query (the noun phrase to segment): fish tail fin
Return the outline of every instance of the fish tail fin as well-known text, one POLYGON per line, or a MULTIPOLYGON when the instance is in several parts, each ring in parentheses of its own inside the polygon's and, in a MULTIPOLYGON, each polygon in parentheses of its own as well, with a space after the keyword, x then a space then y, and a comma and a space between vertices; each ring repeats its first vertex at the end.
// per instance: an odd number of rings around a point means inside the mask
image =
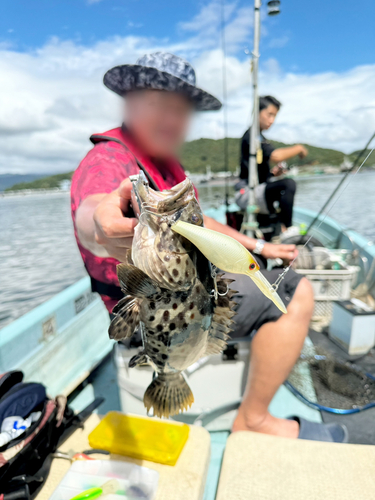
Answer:
POLYGON ((151 383, 144 394, 144 404, 148 412, 152 407, 155 416, 162 417, 169 417, 189 408, 194 401, 194 398, 192 392, 183 375, 180 373, 166 374, 158 374, 151 383))

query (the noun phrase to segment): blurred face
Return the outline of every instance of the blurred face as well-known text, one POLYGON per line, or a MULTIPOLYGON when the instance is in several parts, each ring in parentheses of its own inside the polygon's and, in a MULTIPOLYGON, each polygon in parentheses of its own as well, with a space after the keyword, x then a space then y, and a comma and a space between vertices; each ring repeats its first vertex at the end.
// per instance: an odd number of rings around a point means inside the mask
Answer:
POLYGON ((260 111, 259 116, 260 130, 266 130, 270 128, 274 122, 278 111, 277 107, 272 104, 260 111))
POLYGON ((145 153, 153 157, 160 158, 165 158, 175 154, 177 150, 184 141, 193 111, 193 107, 189 100, 184 96, 177 93, 153 90, 143 90, 129 93, 126 97, 125 122, 127 126, 131 131, 135 140, 145 153))

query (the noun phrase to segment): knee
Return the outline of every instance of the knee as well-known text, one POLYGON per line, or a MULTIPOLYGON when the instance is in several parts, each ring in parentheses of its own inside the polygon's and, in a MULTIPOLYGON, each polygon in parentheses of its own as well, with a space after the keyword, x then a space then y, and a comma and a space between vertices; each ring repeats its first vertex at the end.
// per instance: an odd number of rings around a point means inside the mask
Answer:
POLYGON ((292 311, 310 321, 313 313, 314 307, 314 294, 312 286, 306 277, 302 278, 297 287, 295 293, 291 302, 290 307, 292 311))
POLYGON ((296 183, 293 179, 287 178, 288 179, 284 179, 284 182, 285 190, 288 190, 290 193, 295 194, 296 190, 296 183))

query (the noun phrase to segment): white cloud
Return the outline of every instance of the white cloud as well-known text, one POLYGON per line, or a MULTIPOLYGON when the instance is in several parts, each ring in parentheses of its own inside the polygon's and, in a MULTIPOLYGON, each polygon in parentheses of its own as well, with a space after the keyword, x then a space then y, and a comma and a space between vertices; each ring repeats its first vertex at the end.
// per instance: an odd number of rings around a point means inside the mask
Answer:
MULTIPOLYGON (((214 1, 205 12, 215 24, 210 36, 206 36, 207 23, 204 16, 194 18, 191 22, 180 26, 180 32, 186 34, 179 43, 138 36, 118 37, 101 41, 89 47, 79 45, 72 41, 51 40, 44 46, 35 51, 19 52, 7 45, 0 46, 0 172, 60 172, 74 169, 90 147, 88 139, 92 133, 104 131, 120 123, 121 99, 103 86, 102 78, 105 71, 116 64, 132 63, 145 52, 166 50, 180 54, 192 62, 197 70, 198 85, 222 98, 222 52, 220 48, 219 23, 214 1)), ((375 96, 373 92, 375 77, 375 65, 361 66, 344 73, 298 74, 291 72, 285 73, 276 60, 272 59, 261 63, 260 80, 260 93, 276 95, 284 103, 276 123, 269 133, 269 137, 289 142, 303 142, 350 152, 361 147, 375 126, 375 96)), ((249 62, 239 59, 234 49, 249 40, 249 23, 243 21, 244 12, 237 10, 235 4, 229 4, 226 11, 228 43, 232 46, 226 59, 228 91, 229 135, 238 138, 249 124, 251 107, 251 86, 249 62)), ((223 136, 223 114, 211 112, 198 114, 189 138, 209 137, 218 138, 223 136)))
POLYGON ((271 48, 282 48, 286 46, 288 44, 289 40, 289 36, 285 35, 282 36, 277 38, 271 38, 268 43, 268 47, 271 48))
MULTIPOLYGON (((216 48, 222 44, 222 36, 221 32, 222 22, 221 1, 213 0, 202 8, 201 10, 190 22, 183 22, 179 24, 179 28, 184 32, 192 33, 193 37, 189 41, 191 47, 199 48, 199 51, 216 48)), ((242 48, 243 45, 250 40, 252 32, 253 20, 253 9, 250 7, 245 7, 237 8, 237 2, 225 3, 224 10, 224 21, 225 27, 224 31, 226 44, 226 49, 227 53, 232 53, 242 48)))
POLYGON ((130 21, 128 21, 128 27, 133 28, 139 28, 143 27, 143 23, 137 23, 130 21))

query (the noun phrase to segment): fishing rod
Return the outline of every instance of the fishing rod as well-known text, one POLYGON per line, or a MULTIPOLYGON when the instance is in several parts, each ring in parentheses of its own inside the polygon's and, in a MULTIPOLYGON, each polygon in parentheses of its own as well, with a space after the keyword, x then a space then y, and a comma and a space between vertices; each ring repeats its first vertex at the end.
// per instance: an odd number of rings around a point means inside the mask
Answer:
MULTIPOLYGON (((255 188, 259 185, 258 168, 258 159, 260 164, 263 160, 259 159, 263 156, 260 135, 259 116, 258 72, 260 53, 259 49, 260 45, 261 15, 260 8, 261 10, 262 0, 254 0, 254 20, 253 25, 254 31, 251 70, 252 68, 253 109, 253 118, 249 133, 248 181, 249 193, 246 222, 243 226, 246 235, 256 237, 259 230, 257 218, 256 214, 257 210, 257 203, 255 193, 255 188)), ((267 3, 268 16, 274 16, 280 14, 280 0, 269 0, 267 3)))
POLYGON ((297 244, 302 244, 303 242, 302 240, 307 236, 312 228, 316 223, 319 219, 322 214, 330 203, 345 181, 349 175, 357 166, 359 162, 363 156, 367 151, 372 141, 375 137, 375 131, 364 148, 359 152, 352 165, 350 169, 346 172, 325 203, 308 227, 306 231, 297 244))
POLYGON ((229 160, 228 128, 228 121, 227 98, 227 90, 226 67, 226 50, 225 27, 224 0, 221 0, 221 28, 222 50, 222 73, 223 95, 223 105, 224 133, 224 170, 226 174, 225 177, 225 199, 226 211, 228 214, 229 200, 229 187, 228 182, 229 160))

